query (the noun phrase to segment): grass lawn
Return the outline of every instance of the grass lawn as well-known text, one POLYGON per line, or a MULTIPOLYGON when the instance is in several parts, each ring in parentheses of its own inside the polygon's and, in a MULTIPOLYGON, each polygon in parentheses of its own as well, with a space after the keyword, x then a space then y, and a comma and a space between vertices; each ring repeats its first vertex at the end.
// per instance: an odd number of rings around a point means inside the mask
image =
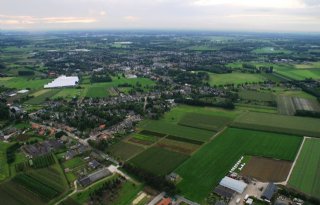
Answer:
POLYGON ((24 89, 28 88, 33 89, 37 89, 44 88, 42 87, 53 79, 35 79, 24 77, 10 77, 8 78, 0 78, 0 85, 4 85, 4 86, 9 88, 24 89))
POLYGON ((246 130, 242 129, 228 128, 224 132, 202 148, 175 170, 182 178, 182 180, 178 185, 182 192, 182 195, 192 200, 202 203, 205 197, 207 197, 209 193, 228 172, 241 156, 249 155, 258 156, 270 157, 279 159, 290 160, 294 159, 301 143, 303 137, 265 132, 246 130))
POLYGON ((316 139, 306 139, 298 159, 294 168, 288 184, 290 186, 311 196, 320 198, 320 139, 316 139))
POLYGON ((172 171, 188 158, 188 156, 183 154, 158 147, 151 147, 145 151, 135 157, 128 162, 132 164, 145 170, 153 173, 157 175, 164 175, 169 173, 172 171))
POLYGON ((303 117, 289 116, 273 114, 265 113, 248 112, 242 115, 235 120, 232 124, 232 126, 237 127, 249 129, 260 130, 266 131, 283 133, 301 135, 301 136, 305 135, 309 136, 320 137, 320 119, 314 118, 303 117))
POLYGON ((82 165, 85 163, 84 159, 83 159, 80 157, 75 157, 71 159, 64 162, 63 165, 64 168, 68 168, 72 169, 82 165))
POLYGON ((138 154, 139 153, 141 153, 144 149, 143 147, 129 143, 123 142, 119 142, 111 146, 108 150, 111 154, 123 160, 126 160, 138 154))
POLYGON ((210 79, 209 78, 209 83, 211 86, 218 85, 222 85, 234 83, 232 84, 239 84, 257 82, 262 82, 268 79, 262 75, 258 74, 244 73, 236 72, 232 72, 234 73, 221 74, 209 73, 210 79))

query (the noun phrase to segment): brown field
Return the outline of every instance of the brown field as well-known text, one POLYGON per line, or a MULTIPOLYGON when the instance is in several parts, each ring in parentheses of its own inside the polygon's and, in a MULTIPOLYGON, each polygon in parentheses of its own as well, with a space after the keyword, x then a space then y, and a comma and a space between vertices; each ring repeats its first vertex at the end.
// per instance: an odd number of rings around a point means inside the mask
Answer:
POLYGON ((280 182, 285 181, 292 165, 292 162, 282 160, 278 160, 260 157, 252 157, 248 163, 245 166, 241 172, 242 175, 251 177, 263 182, 280 182))
POLYGON ((185 142, 178 141, 169 139, 164 139, 157 143, 157 146, 168 149, 170 150, 179 152, 185 154, 190 154, 192 153, 200 147, 199 145, 189 143, 185 142))

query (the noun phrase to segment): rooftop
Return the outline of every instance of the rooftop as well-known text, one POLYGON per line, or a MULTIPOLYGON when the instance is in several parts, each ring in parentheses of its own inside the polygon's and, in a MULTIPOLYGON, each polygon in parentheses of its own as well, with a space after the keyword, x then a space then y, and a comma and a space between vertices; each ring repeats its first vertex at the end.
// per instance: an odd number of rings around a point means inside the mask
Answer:
POLYGON ((222 186, 226 187, 237 192, 238 193, 243 193, 243 192, 247 186, 247 184, 241 181, 237 180, 234 179, 226 176, 227 177, 225 177, 221 180, 219 184, 222 186))
POLYGON ((44 85, 44 88, 52 88, 65 87, 76 86, 79 81, 79 80, 78 76, 70 76, 68 77, 64 75, 63 75, 61 76, 60 76, 54 80, 50 83, 49 83, 46 85, 44 85))

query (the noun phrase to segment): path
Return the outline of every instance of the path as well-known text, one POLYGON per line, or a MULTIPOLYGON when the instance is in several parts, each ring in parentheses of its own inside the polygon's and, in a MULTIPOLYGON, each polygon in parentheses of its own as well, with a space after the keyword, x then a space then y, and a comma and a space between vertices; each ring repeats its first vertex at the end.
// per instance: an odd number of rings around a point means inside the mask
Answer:
POLYGON ((292 164, 291 168, 287 177, 286 181, 285 181, 279 184, 287 185, 287 184, 289 180, 293 170, 295 166, 297 160, 300 154, 306 139, 308 139, 311 137, 304 136, 304 138, 302 142, 298 152, 293 163, 292 164))

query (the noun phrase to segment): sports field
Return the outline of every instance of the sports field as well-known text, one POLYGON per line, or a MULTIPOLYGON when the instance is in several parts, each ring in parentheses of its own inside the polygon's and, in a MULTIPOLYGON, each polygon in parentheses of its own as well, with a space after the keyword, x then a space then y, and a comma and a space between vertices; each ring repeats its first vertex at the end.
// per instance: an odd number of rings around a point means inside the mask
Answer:
POLYGON ((128 162, 133 164, 133 165, 141 168, 157 175, 164 175, 169 173, 172 171, 188 158, 188 156, 183 154, 158 147, 152 147, 138 155, 128 162))
POLYGON ((258 74, 244 73, 237 72, 233 72, 231 73, 223 74, 219 74, 209 73, 210 77, 209 83, 211 86, 218 85, 224 85, 232 83, 235 84, 251 83, 256 82, 262 82, 268 79, 262 75, 258 74))
POLYGON ((306 139, 298 159, 296 163, 288 183, 290 187, 292 187, 309 195, 320 199, 320 139, 311 138, 313 139, 306 139))
POLYGON ((302 140, 302 137, 296 136, 249 130, 229 128, 224 132, 202 148, 189 159, 175 170, 182 178, 182 180, 178 185, 182 192, 182 195, 190 199, 201 203, 209 193, 228 172, 241 156, 249 155, 256 156, 260 156, 288 160, 293 160, 298 150, 302 140))
POLYGON ((232 124, 233 127, 237 127, 242 128, 258 130, 283 133, 300 135, 303 136, 309 136, 320 137, 320 119, 314 118, 303 117, 289 116, 273 114, 265 113, 248 112, 242 115, 235 120, 232 124))

